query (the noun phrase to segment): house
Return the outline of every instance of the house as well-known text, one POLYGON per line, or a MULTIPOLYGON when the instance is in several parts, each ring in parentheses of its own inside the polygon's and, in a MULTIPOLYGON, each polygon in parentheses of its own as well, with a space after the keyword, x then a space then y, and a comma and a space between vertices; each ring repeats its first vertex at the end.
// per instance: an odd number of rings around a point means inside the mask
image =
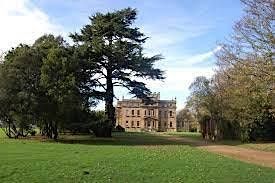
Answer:
POLYGON ((177 131, 176 118, 176 99, 168 100, 160 100, 160 93, 155 93, 151 96, 152 102, 149 104, 145 103, 142 99, 123 99, 117 103, 116 110, 116 125, 119 125, 125 129, 125 131, 131 131, 135 132, 146 131, 158 131, 162 132, 167 131, 177 131))

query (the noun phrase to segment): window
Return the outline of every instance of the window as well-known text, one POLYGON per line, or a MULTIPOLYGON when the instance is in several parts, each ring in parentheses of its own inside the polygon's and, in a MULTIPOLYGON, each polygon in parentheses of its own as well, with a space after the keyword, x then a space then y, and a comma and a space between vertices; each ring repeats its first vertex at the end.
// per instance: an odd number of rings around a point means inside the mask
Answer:
POLYGON ((159 111, 159 115, 161 118, 161 111, 159 111))
POLYGON ((149 115, 148 113, 149 117, 151 115, 151 111, 149 109, 148 111, 149 115))
POLYGON ((134 127, 134 121, 131 122, 131 127, 134 127))
POLYGON ((145 109, 144 114, 146 117, 146 111, 145 109))
POLYGON ((170 122, 170 128, 172 128, 172 122, 170 122))
POLYGON ((173 112, 171 110, 170 112, 170 117, 174 116, 173 115, 173 112))
POLYGON ((153 122, 153 128, 155 125, 154 120, 153 122))
POLYGON ((140 110, 137 110, 137 115, 140 116, 140 110))
POLYGON ((139 129, 139 121, 137 121, 137 126, 139 129))
POLYGON ((154 117, 154 110, 152 110, 152 114, 154 117))
POLYGON ((150 126, 150 122, 149 120, 147 125, 148 125, 149 128, 150 126))
POLYGON ((134 110, 132 110, 132 115, 134 115, 134 110))
POLYGON ((129 128, 128 123, 128 121, 126 121, 126 128, 129 128))
POLYGON ((126 116, 128 117, 129 116, 128 111, 127 109, 126 111, 126 116))
POLYGON ((166 121, 164 124, 165 128, 167 125, 166 121))

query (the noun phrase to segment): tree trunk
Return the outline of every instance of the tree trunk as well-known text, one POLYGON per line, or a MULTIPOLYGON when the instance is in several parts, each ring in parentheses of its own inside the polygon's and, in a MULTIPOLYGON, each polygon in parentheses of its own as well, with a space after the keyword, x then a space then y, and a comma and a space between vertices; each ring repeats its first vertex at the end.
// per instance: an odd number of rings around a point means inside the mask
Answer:
POLYGON ((11 138, 11 126, 9 121, 8 126, 8 137, 11 138))
POLYGON ((107 70, 107 74, 106 83, 107 84, 105 100, 105 112, 108 119, 111 123, 113 125, 111 125, 105 130, 107 131, 103 133, 105 137, 111 137, 112 128, 115 126, 115 110, 113 105, 113 101, 114 93, 112 79, 112 72, 111 70, 107 70))
POLYGON ((56 141, 58 137, 58 128, 57 130, 58 126, 57 128, 57 122, 55 122, 53 128, 53 139, 56 141))

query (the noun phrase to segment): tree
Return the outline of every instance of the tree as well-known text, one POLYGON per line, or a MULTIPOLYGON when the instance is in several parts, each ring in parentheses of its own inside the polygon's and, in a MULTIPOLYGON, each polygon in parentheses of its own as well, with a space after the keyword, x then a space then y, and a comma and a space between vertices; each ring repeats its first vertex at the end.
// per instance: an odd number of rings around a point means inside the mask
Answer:
POLYGON ((216 87, 221 91, 219 96, 223 97, 224 115, 232 123, 239 123, 241 140, 249 140, 251 129, 256 120, 265 116, 267 112, 274 116, 274 106, 272 106, 272 97, 274 90, 273 82, 275 69, 274 64, 274 45, 275 41, 274 32, 274 1, 270 0, 248 0, 246 1, 242 1, 245 6, 245 15, 235 25, 233 34, 228 42, 221 44, 222 50, 217 54, 219 70, 216 77, 218 81, 216 87))
MULTIPOLYGON (((57 46, 49 49, 47 55, 43 60, 43 65, 41 68, 41 78, 40 82, 41 86, 46 91, 46 95, 50 101, 51 105, 54 110, 48 110, 49 127, 51 128, 49 136, 53 136, 54 139, 56 139, 58 135, 58 127, 59 123, 63 121, 65 117, 64 116, 66 110, 72 106, 77 106, 78 104, 77 94, 78 90, 75 83, 75 67, 76 65, 71 55, 74 55, 70 51, 65 45, 65 41, 61 41, 57 46)), ((47 38, 43 41, 48 41, 47 38)))
POLYGON ((6 55, 3 62, 0 66, 0 119, 4 124, 5 133, 10 137, 26 136, 29 131, 29 127, 34 124, 38 125, 41 128, 42 134, 55 139, 58 137, 58 131, 63 127, 79 120, 84 113, 88 113, 87 101, 80 94, 79 86, 76 82, 80 81, 78 74, 78 59, 75 58, 74 49, 67 44, 60 36, 56 37, 52 35, 44 35, 36 40, 34 44, 30 46, 26 45, 21 45, 9 51, 6 55))
POLYGON ((198 129, 197 130, 198 126, 198 122, 195 119, 192 113, 188 108, 185 108, 181 110, 177 113, 177 119, 176 117, 177 121, 178 129, 183 129, 185 131, 197 131, 198 129))
POLYGON ((237 138, 243 141, 255 140, 259 139, 266 140, 271 140, 275 138, 274 132, 275 126, 274 119, 275 115, 274 110, 274 106, 272 103, 272 98, 274 91, 274 51, 274 1, 268 0, 249 0, 243 1, 245 8, 245 15, 234 25, 234 32, 229 41, 220 45, 221 49, 217 54, 217 62, 218 68, 213 78, 209 81, 201 77, 195 79, 190 88, 192 91, 188 101, 189 110, 194 111, 196 117, 200 122, 202 128, 202 132, 214 129, 215 135, 219 138, 237 138))
POLYGON ((191 110, 195 112, 195 115, 201 127, 201 131, 204 138, 215 140, 215 139, 217 135, 215 132, 217 128, 217 121, 215 117, 215 113, 214 102, 215 102, 214 98, 214 94, 212 88, 211 81, 207 79, 207 78, 203 76, 200 76, 195 78, 195 79, 191 84, 189 88, 191 91, 191 95, 188 100, 187 105, 191 110))
POLYGON ((142 44, 148 39, 143 33, 141 33, 137 27, 131 27, 135 20, 137 13, 135 9, 127 8, 115 12, 103 14, 98 12, 94 16, 90 17, 90 24, 86 25, 82 28, 80 33, 75 33, 70 36, 78 49, 79 57, 81 60, 82 70, 84 71, 83 76, 87 80, 83 86, 87 89, 85 91, 93 93, 97 98, 105 101, 105 112, 111 125, 103 136, 111 136, 111 131, 115 124, 115 110, 113 105, 114 91, 114 86, 126 87, 129 91, 129 93, 141 98, 146 98, 150 92, 145 83, 140 79, 164 79, 163 75, 163 71, 154 67, 155 62, 161 59, 161 55, 156 55, 152 57, 144 56, 142 44))
POLYGON ((0 100, 1 106, 0 113, 0 117, 5 126, 5 132, 11 139, 12 137, 16 138, 20 136, 26 136, 28 133, 30 128, 30 124, 34 124, 37 119, 35 114, 34 116, 34 109, 38 107, 37 103, 39 99, 37 93, 38 93, 39 83, 40 68, 41 62, 39 62, 38 56, 29 46, 25 45, 19 45, 18 47, 13 49, 9 51, 5 57, 3 64, 1 64, 0 75, 0 100))
POLYGON ((68 45, 61 36, 55 37, 52 35, 45 35, 37 40, 33 46, 39 51, 43 57, 43 64, 41 68, 41 73, 40 86, 43 91, 44 96, 40 113, 43 118, 41 126, 44 134, 51 138, 57 139, 59 130, 66 129, 82 129, 83 123, 88 122, 87 117, 89 114, 89 104, 94 104, 91 100, 91 95, 88 102, 86 95, 82 95, 81 90, 82 77, 81 73, 79 74, 80 67, 77 56, 75 53, 75 48, 68 45))

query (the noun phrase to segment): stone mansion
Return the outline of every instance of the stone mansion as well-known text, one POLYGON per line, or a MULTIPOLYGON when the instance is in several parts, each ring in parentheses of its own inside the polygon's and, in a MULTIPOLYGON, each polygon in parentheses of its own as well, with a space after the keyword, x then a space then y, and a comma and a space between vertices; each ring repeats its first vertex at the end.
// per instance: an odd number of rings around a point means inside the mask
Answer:
POLYGON ((140 99, 122 99, 122 101, 118 101, 116 108, 116 125, 119 125, 125 129, 125 131, 162 131, 160 132, 169 131, 177 131, 176 120, 176 99, 168 100, 160 100, 160 93, 154 93, 151 98, 152 98, 153 102, 152 104, 146 104, 140 99))

